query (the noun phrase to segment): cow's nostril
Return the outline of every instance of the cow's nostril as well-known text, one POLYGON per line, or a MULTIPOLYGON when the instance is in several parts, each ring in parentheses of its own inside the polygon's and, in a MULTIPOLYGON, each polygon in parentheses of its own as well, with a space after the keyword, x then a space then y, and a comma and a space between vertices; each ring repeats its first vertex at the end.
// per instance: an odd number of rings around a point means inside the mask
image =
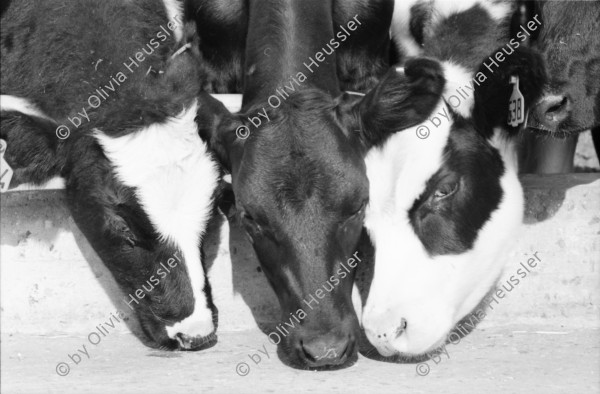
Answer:
POLYGON ((558 123, 565 119, 570 114, 570 102, 567 96, 559 95, 548 95, 539 102, 534 109, 536 116, 539 121, 546 123, 558 123))
POLYGON ((302 350, 300 354, 305 364, 310 367, 314 367, 337 366, 342 365, 352 357, 354 353, 354 344, 355 340, 352 335, 347 336, 327 335, 326 336, 309 339, 304 338, 299 343, 302 350))
POLYGON ((531 113, 530 120, 528 120, 527 126, 536 129, 544 130, 553 132, 558 131, 562 122, 570 116, 572 109, 572 103, 568 96, 560 94, 558 95, 547 95, 531 108, 531 113))

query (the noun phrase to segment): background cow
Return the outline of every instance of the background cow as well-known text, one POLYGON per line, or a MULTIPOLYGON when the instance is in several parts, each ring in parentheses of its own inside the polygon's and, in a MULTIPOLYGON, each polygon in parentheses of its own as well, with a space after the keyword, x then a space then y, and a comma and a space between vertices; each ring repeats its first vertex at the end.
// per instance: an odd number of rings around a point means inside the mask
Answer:
POLYGON ((527 15, 538 14, 542 24, 530 42, 531 46, 542 55, 548 78, 544 94, 534 106, 528 120, 529 130, 523 135, 522 172, 547 173, 573 172, 573 160, 579 132, 591 129, 597 153, 600 154, 600 3, 592 1, 567 2, 563 1, 523 1, 523 6, 527 15))
POLYGON ((491 0, 470 0, 457 2, 441 1, 417 1, 396 1, 392 31, 396 47, 402 56, 413 56, 426 53, 431 45, 453 48, 457 45, 461 46, 460 56, 455 56, 454 60, 465 63, 462 59, 466 53, 472 53, 471 60, 478 61, 477 54, 490 52, 492 48, 508 41, 510 27, 526 26, 536 15, 540 22, 533 31, 522 32, 528 43, 542 54, 549 79, 545 89, 546 93, 535 106, 528 119, 529 128, 520 135, 520 172, 551 173, 572 172, 578 132, 592 128, 592 135, 597 142, 598 136, 598 58, 600 51, 600 3, 592 1, 530 1, 498 2, 491 0), (459 39, 458 44, 453 44, 449 39, 459 39), (483 44, 489 51, 481 51, 483 44))

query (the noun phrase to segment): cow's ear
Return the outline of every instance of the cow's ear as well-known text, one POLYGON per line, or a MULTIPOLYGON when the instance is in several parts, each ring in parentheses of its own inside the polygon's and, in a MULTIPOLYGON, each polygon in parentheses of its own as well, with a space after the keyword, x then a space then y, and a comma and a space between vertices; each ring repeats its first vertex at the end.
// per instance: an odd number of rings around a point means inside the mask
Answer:
MULTIPOLYGON (((542 57, 534 50, 522 47, 517 49, 502 62, 498 62, 498 67, 490 71, 484 61, 476 75, 486 76, 484 80, 475 86, 474 99, 473 118, 479 130, 491 130, 496 127, 501 127, 515 134, 521 126, 512 127, 508 124, 509 104, 512 94, 521 94, 523 98, 522 107, 525 115, 528 109, 541 95, 547 79, 545 66, 542 57), (518 89, 516 81, 518 77, 518 89)), ((499 48, 492 56, 497 52, 501 52, 503 48, 499 48)))
POLYGON ((53 121, 46 118, 26 115, 20 112, 7 110, 5 105, 0 115, 0 156, 7 167, 2 169, 0 176, 0 189, 4 190, 16 187, 24 183, 42 184, 61 174, 66 164, 70 132, 66 126, 60 126, 53 121))
POLYGON ((376 86, 363 97, 359 99, 355 97, 341 102, 338 106, 338 117, 347 129, 359 131, 364 144, 368 148, 381 143, 391 134, 416 125, 426 120, 440 100, 445 86, 445 80, 441 64, 435 60, 424 58, 407 60, 404 69, 392 67, 376 86))
POLYGON ((201 92, 198 98, 199 105, 196 120, 200 136, 208 145, 210 150, 214 153, 221 164, 226 170, 230 172, 235 160, 242 156, 244 142, 249 134, 249 130, 243 123, 240 116, 233 114, 225 107, 223 103, 216 99, 206 92, 201 92))

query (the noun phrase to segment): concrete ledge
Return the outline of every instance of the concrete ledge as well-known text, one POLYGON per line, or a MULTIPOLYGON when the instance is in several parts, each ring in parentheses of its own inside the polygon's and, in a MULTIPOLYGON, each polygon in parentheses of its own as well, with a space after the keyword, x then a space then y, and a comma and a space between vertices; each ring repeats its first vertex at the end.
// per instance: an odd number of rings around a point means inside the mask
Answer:
MULTIPOLYGON (((62 190, 12 192, 1 195, 0 259, 1 329, 3 333, 44 334, 87 333, 116 310, 126 307, 121 294, 110 273, 104 266, 75 225, 65 205, 62 190)), ((537 251, 543 262, 490 313, 481 327, 521 323, 571 327, 600 328, 600 291, 600 174, 573 174, 553 176, 523 176, 526 198, 526 221, 512 250, 506 252, 506 277, 514 273, 520 263, 537 251)), ((213 261, 209 274, 220 315, 220 331, 235 331, 255 328, 257 324, 278 319, 278 308, 276 299, 262 272, 251 248, 240 229, 221 218, 211 225, 216 230, 207 241, 207 258, 213 261)), ((122 326, 123 333, 136 326, 131 321, 129 328, 122 326)))

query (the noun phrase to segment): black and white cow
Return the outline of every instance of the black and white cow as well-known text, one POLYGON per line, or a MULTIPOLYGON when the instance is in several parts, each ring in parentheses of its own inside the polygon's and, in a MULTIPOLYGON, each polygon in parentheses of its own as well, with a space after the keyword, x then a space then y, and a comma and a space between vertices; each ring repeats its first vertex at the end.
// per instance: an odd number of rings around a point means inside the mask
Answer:
POLYGON ((364 149, 387 134, 418 123, 432 110, 443 87, 443 80, 435 79, 437 63, 428 60, 416 61, 403 76, 392 70, 364 98, 341 93, 337 74, 336 49, 342 50, 344 40, 368 21, 361 13, 354 14, 340 26, 333 23, 333 1, 316 0, 297 2, 250 0, 243 105, 241 114, 231 114, 218 102, 205 95, 207 107, 212 101, 212 109, 199 117, 203 132, 227 169, 231 172, 237 211, 267 277, 279 299, 287 333, 281 341, 282 348, 294 365, 311 368, 342 365, 355 358, 358 323, 351 300, 354 270, 347 272, 342 265, 356 254, 356 247, 369 197, 369 188, 363 158, 364 149))
POLYGON ((577 133, 591 128, 597 152, 600 156, 600 3, 596 1, 569 2, 565 1, 524 1, 523 5, 527 14, 538 14, 542 23, 530 42, 531 46, 542 55, 548 78, 544 94, 534 106, 528 119, 528 127, 535 133, 524 138, 529 155, 523 159, 526 172, 565 172, 572 171, 577 133), (548 140, 547 136, 562 138, 557 141, 548 140))
POLYGON ((517 175, 516 138, 520 127, 507 125, 513 77, 519 78, 524 108, 528 108, 541 94, 545 79, 541 58, 515 40, 500 46, 499 24, 510 25, 511 9, 504 3, 435 1, 416 4, 409 13, 404 2, 398 2, 393 20, 404 18, 404 25, 394 27, 396 41, 413 51, 412 55, 425 55, 440 60, 443 66, 439 77, 446 80, 445 89, 426 123, 395 133, 370 151, 366 157, 367 173, 370 184, 370 202, 366 210, 365 225, 375 249, 374 273, 361 320, 368 339, 382 356, 399 356, 404 359, 419 359, 445 343, 451 330, 480 304, 499 279, 505 264, 501 257, 521 224, 523 212, 523 194, 517 175), (407 23, 409 14, 414 18, 425 18, 428 22, 407 23))
MULTIPOLYGON (((65 177, 68 205, 77 224, 115 278, 126 296, 121 309, 134 310, 151 346, 172 349, 201 349, 216 343, 216 309, 212 302, 200 248, 207 223, 213 212, 213 202, 219 189, 220 169, 199 135, 196 117, 206 111, 197 95, 202 87, 216 91, 236 86, 239 72, 218 75, 205 70, 222 68, 229 55, 229 68, 234 71, 240 45, 224 46, 219 62, 210 64, 210 56, 200 54, 195 17, 211 20, 210 6, 196 12, 205 2, 192 2, 185 7, 191 12, 184 16, 182 3, 174 0, 80 1, 47 0, 13 2, 2 8, 1 41, 1 138, 7 141, 6 162, 15 169, 13 184, 28 182, 40 183, 55 175, 65 177)), ((226 38, 240 33, 224 26, 221 32, 217 26, 210 32, 226 38)), ((208 37, 202 43, 216 43, 216 38, 208 37)))

